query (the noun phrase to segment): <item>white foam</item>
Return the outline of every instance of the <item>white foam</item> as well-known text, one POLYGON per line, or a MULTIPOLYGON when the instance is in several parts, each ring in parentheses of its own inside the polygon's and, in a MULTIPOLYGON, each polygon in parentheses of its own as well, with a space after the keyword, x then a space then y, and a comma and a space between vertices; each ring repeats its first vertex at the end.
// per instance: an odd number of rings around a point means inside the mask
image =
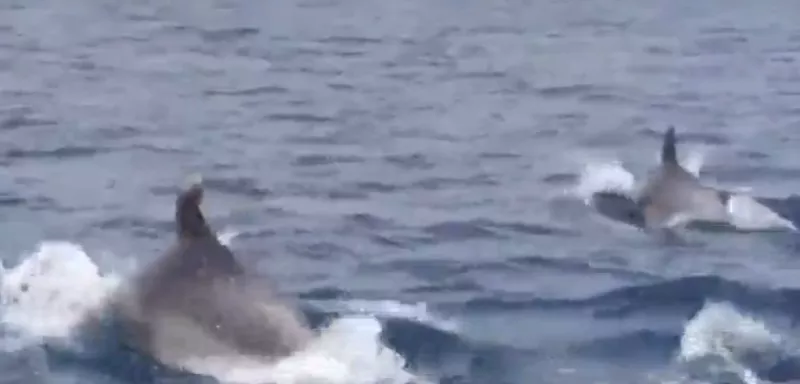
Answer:
POLYGON ((746 383, 758 383, 756 376, 745 360, 746 356, 758 355, 763 364, 768 365, 775 363, 782 352, 781 337, 768 329, 763 322, 741 313, 728 303, 711 302, 706 304, 686 325, 681 339, 678 360, 696 373, 702 373, 717 376, 723 374, 735 374, 746 383))
POLYGON ((687 148, 689 149, 686 153, 685 157, 682 158, 680 162, 687 171, 697 177, 699 177, 701 169, 705 162, 706 156, 706 148, 687 148))
MULTIPOLYGON (((195 372, 209 374, 224 382, 239 383, 261 383, 265 382, 290 383, 403 383, 424 382, 405 370, 403 358, 382 344, 379 338, 381 326, 370 310, 432 319, 424 305, 408 305, 383 301, 379 302, 360 301, 360 314, 345 315, 320 332, 320 337, 305 349, 285 359, 272 363, 239 356, 211 361, 186 361, 185 365, 195 372)), ((45 242, 34 252, 25 256, 19 264, 2 272, 2 309, 0 321, 23 336, 24 343, 15 338, 17 347, 38 343, 45 338, 69 340, 84 318, 99 312, 108 296, 118 285, 120 279, 114 275, 103 275, 81 247, 67 242, 45 242)), ((236 232, 227 231, 219 235, 225 243, 235 238, 236 232)), ((13 344, 8 340, 3 340, 5 348, 13 344)), ((354 303, 345 303, 344 307, 353 307, 354 303)))
POLYGON ((395 383, 400 384, 425 382, 402 369, 404 362, 402 357, 380 343, 379 336, 381 329, 380 323, 372 317, 345 318, 335 321, 321 333, 320 337, 307 348, 274 364, 253 358, 242 356, 211 360, 205 359, 185 362, 185 366, 196 372, 211 375, 223 382, 234 384, 255 384, 267 382, 274 382, 284 384, 307 383, 344 384, 395 383))
POLYGON ((116 276, 102 276, 97 267, 80 246, 67 242, 45 242, 34 252, 28 255, 19 265, 3 271, 0 289, 0 302, 3 306, 0 320, 5 326, 17 331, 22 331, 27 336, 34 339, 53 338, 68 338, 77 324, 89 314, 102 308, 107 295, 120 282, 116 276))
POLYGON ((436 315, 429 311, 426 303, 417 303, 411 304, 388 300, 371 301, 367 300, 350 300, 342 303, 342 309, 337 312, 348 313, 353 312, 360 315, 367 314, 378 316, 409 319, 432 326, 440 330, 451 332, 456 332, 459 328, 458 322, 454 319, 444 318, 436 315))
POLYGON ((617 192, 625 194, 629 194, 634 191, 636 179, 632 173, 626 169, 617 161, 610 161, 599 163, 590 163, 586 165, 582 171, 578 182, 573 191, 576 195, 584 200, 588 204, 593 194, 601 192, 617 192))
POLYGON ((220 232, 217 236, 220 242, 226 246, 230 246, 235 238, 241 233, 237 230, 233 229, 228 229, 220 232))

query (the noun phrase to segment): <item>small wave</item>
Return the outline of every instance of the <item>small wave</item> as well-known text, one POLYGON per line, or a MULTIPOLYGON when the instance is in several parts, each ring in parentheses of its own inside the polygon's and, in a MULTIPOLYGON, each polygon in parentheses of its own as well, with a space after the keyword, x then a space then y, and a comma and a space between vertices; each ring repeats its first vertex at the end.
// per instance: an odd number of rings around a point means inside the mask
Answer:
POLYGON ((764 322, 754 317, 742 313, 728 302, 708 302, 692 319, 687 322, 681 339, 680 348, 677 358, 678 362, 685 366, 689 374, 697 378, 709 379, 713 382, 739 382, 748 384, 757 383, 764 379, 779 382, 800 379, 800 372, 797 357, 788 353, 782 336, 768 328, 764 322))
POLYGON ((775 289, 751 287, 744 284, 712 275, 700 275, 650 282, 613 289, 586 297, 572 298, 526 298, 502 297, 476 298, 469 301, 466 307, 471 311, 525 311, 533 309, 566 310, 590 310, 595 318, 623 319, 641 315, 652 315, 677 317, 690 316, 700 310, 707 300, 725 301, 761 313, 772 313, 787 318, 794 319, 800 317, 800 311, 794 309, 800 300, 800 289, 775 289))

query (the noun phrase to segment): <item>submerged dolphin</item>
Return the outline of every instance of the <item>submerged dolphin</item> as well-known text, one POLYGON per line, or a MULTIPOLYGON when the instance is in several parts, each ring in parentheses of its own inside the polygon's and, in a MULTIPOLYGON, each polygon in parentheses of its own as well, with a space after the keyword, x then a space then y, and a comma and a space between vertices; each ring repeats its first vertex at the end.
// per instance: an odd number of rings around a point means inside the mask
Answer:
POLYGON ((669 127, 665 133, 662 146, 660 165, 641 190, 635 202, 641 214, 645 227, 650 228, 670 227, 679 223, 694 222, 724 224, 729 223, 729 215, 727 205, 730 198, 730 193, 703 185, 697 177, 688 171, 678 163, 677 156, 675 131, 674 127, 669 127))
POLYGON ((209 227, 200 209, 203 191, 196 183, 178 196, 175 207, 175 221, 177 229, 177 242, 158 260, 144 269, 117 296, 113 304, 115 314, 122 327, 123 339, 131 347, 169 365, 176 365, 195 358, 220 357, 243 355, 272 359, 284 357, 302 348, 312 337, 312 331, 293 308, 284 303, 265 287, 246 275, 244 269, 225 245, 221 244, 209 227))

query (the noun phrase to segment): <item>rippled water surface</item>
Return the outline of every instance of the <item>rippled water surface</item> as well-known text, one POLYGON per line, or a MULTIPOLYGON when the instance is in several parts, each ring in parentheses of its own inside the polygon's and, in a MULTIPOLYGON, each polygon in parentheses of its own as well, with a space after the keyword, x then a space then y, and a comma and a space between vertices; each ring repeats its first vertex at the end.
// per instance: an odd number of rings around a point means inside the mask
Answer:
MULTIPOLYGON (((800 3, 789 1, 485 1, 469 0, 131 1, 9 1, 0 4, 0 249, 6 270, 3 298, 7 352, 0 359, 5 382, 79 383, 158 382, 176 379, 141 373, 143 367, 85 356, 77 347, 51 347, 52 339, 68 340, 75 308, 103 290, 102 279, 154 259, 172 242, 173 195, 189 173, 202 172, 207 190, 205 209, 216 231, 234 233, 231 246, 243 262, 324 316, 347 318, 359 312, 379 321, 381 342, 400 355, 390 370, 379 357, 339 375, 323 370, 321 382, 355 382, 373 369, 401 382, 393 368, 439 383, 599 383, 777 381, 800 378, 793 328, 800 291, 796 236, 788 233, 687 233, 686 245, 666 244, 636 229, 602 218, 583 203, 579 189, 604 188, 585 181, 591 176, 613 183, 619 176, 587 175, 586 166, 618 160, 639 180, 656 162, 662 132, 671 124, 677 128, 682 156, 696 150, 704 153, 701 177, 727 187, 750 187, 759 196, 786 197, 800 190, 797 149, 800 138, 800 3)), ((376 347, 363 324, 341 323, 348 335, 337 345, 353 351, 376 347)))

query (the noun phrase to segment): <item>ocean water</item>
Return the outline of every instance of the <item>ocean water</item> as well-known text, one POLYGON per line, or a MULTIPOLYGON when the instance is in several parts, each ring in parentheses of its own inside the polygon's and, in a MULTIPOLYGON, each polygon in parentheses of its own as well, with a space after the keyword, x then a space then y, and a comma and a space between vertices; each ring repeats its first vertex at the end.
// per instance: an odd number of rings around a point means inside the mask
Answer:
POLYGON ((3 266, 0 294, 0 383, 511 383, 756 383, 800 380, 800 354, 795 324, 800 312, 800 241, 793 230, 772 230, 778 205, 791 223, 798 208, 800 121, 800 3, 794 1, 516 0, 375 0, 215 1, 8 0, 0 4, 0 250, 3 266), (213 227, 249 269, 269 277, 287 296, 295 297, 321 333, 311 347, 275 364, 232 359, 196 364, 193 373, 177 371, 116 347, 113 328, 83 332, 76 324, 101 310, 107 294, 134 270, 159 256, 173 241, 172 206, 177 189, 189 173, 202 173, 207 190, 204 208, 213 227), (740 231, 683 231, 681 243, 667 242, 600 214, 589 202, 600 192, 631 190, 657 162, 661 133, 671 124, 677 129, 683 163, 707 182, 739 192, 732 206, 740 231))

